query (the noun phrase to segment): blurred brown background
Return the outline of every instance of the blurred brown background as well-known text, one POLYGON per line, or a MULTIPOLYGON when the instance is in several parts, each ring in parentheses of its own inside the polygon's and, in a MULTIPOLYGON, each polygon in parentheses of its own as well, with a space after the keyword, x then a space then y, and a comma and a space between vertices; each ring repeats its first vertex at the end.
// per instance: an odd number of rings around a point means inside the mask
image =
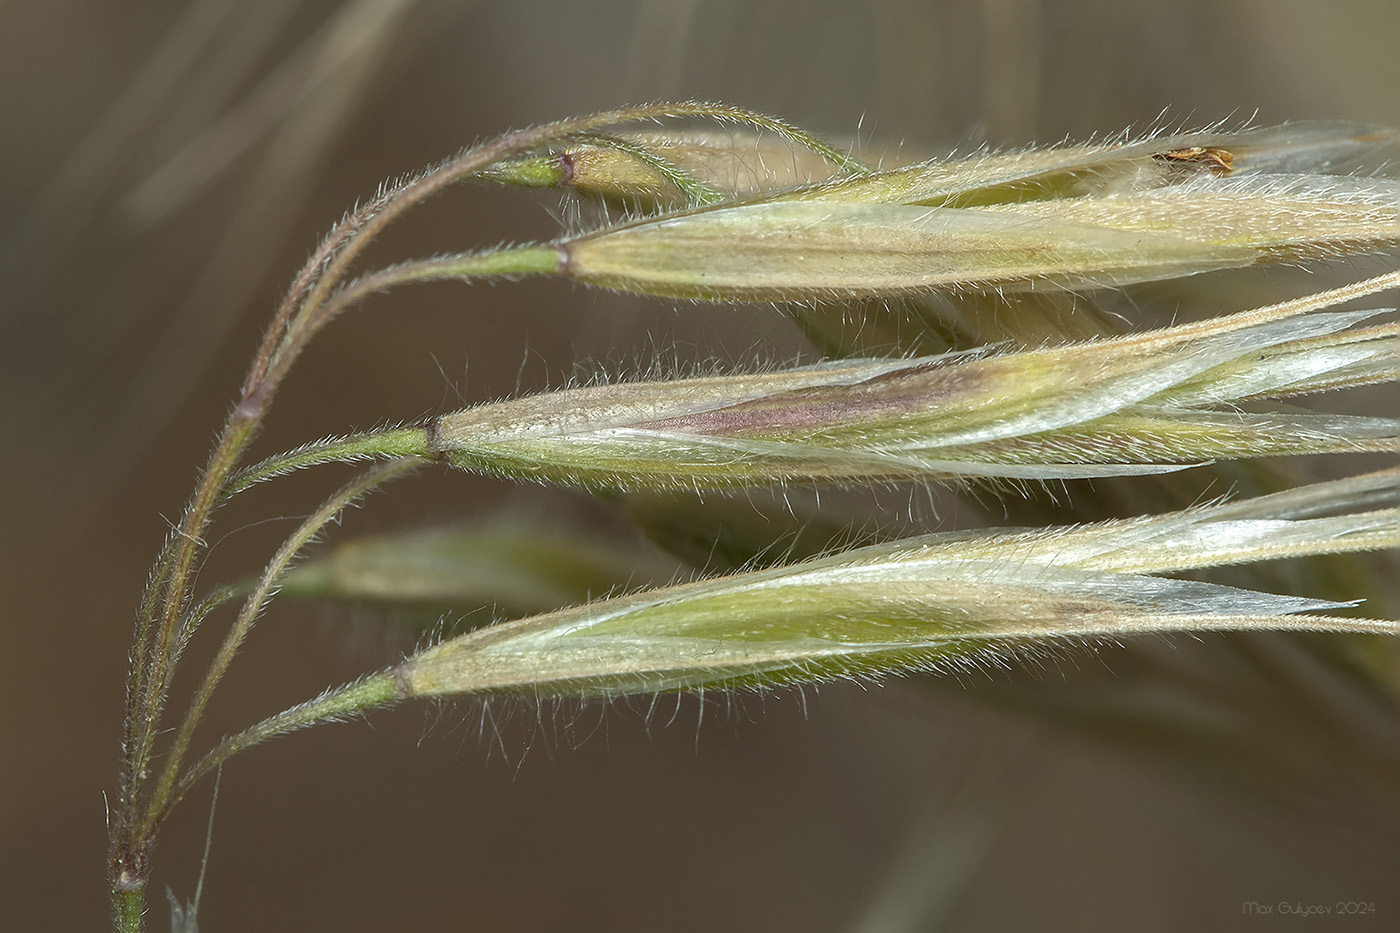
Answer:
MULTIPOLYGON (((6 930, 104 927, 104 793, 113 789, 129 623, 149 563, 188 491, 278 294, 323 231, 379 183, 510 127, 639 100, 676 96, 721 100, 779 114, 817 131, 937 147, 1055 140, 1151 124, 1162 111, 1177 120, 1353 118, 1400 126, 1400 5, 1375 2, 1172 2, 620 0, 589 2, 2 0, 0 10, 0 473, 4 488, 0 597, 0 879, 6 930)), ((1269 929, 1244 904, 1375 902, 1378 913, 1342 925, 1379 930, 1397 922, 1396 844, 1365 837, 1366 809, 1340 803, 1326 819, 1263 819, 1235 797, 1073 732, 1054 731, 952 691, 898 684, 733 699, 682 702, 679 712, 519 710, 479 740, 479 708, 407 709, 280 740, 234 761, 224 774, 200 922, 202 929, 957 930, 1269 929)), ((378 298, 325 333, 289 384, 258 448, 264 454, 323 436, 561 382, 577 359, 790 357, 797 338, 774 313, 631 301, 546 281, 486 288, 429 287, 378 298)), ((404 646, 361 620, 285 605, 262 622, 212 709, 208 736, 232 730, 385 661, 404 646)), ((380 261, 552 233, 555 198, 464 188, 406 220, 374 251, 380 261)), ((507 499, 528 510, 588 513, 572 496, 436 474, 401 483, 346 519, 346 530, 386 529, 471 515, 507 499)), ((210 573, 245 574, 287 529, 333 478, 299 477, 252 494, 220 522, 210 573)), ((203 844, 208 786, 176 815, 156 855, 152 929, 166 929, 163 887, 191 896, 203 844)), ((1051 692, 1064 681, 1052 663, 1041 677, 1051 692)))

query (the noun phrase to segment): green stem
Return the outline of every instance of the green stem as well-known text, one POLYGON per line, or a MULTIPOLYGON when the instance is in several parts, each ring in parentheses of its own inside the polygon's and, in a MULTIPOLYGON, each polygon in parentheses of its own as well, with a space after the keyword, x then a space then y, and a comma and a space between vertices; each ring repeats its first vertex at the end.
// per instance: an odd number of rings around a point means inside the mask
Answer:
POLYGON ((144 928, 143 919, 145 904, 145 885, 143 884, 138 888, 127 890, 119 890, 114 887, 112 901, 112 910, 113 928, 120 933, 142 933, 144 928))
POLYGON ((328 691, 315 699, 279 713, 223 741, 187 770, 173 786, 165 798, 163 809, 155 814, 156 824, 204 777, 239 752, 277 736, 309 727, 321 722, 331 721, 397 704, 405 698, 393 670, 372 675, 356 682, 328 691))
POLYGON ((235 584, 219 586, 185 612, 172 659, 171 668, 177 666, 179 657, 199 626, 213 611, 226 603, 244 596, 252 589, 248 587, 240 588, 235 584))
MULTIPOLYGON (((164 588, 164 599, 158 626, 153 629, 154 613, 141 612, 135 627, 133 650, 133 693, 129 702, 124 741, 128 756, 123 773, 119 807, 119 827, 129 827, 135 813, 137 790, 146 778, 156 734, 177 652, 176 638, 180 628, 181 611, 187 602, 189 575, 209 518, 218 503, 217 492, 256 431, 256 423, 235 413, 230 418, 176 534, 170 539, 152 586, 164 588)), ((148 597, 143 605, 155 610, 156 598, 148 597)))
POLYGON ((226 483, 223 494, 227 499, 257 484, 294 471, 328 463, 387 458, 427 458, 432 455, 428 447, 428 433, 425 428, 413 427, 387 430, 319 441, 266 459, 239 472, 226 483))
POLYGON ((266 379, 272 385, 279 384, 299 354, 312 337, 347 309, 370 295, 396 286, 437 281, 467 281, 486 278, 516 278, 532 275, 553 275, 561 273, 563 260, 560 251, 552 245, 530 244, 487 251, 462 253, 405 263, 365 274, 326 296, 318 306, 310 308, 289 327, 286 337, 268 364, 266 379))
POLYGON ((383 483, 418 467, 418 462, 401 460, 371 468, 338 490, 287 539, 268 564, 211 664, 176 734, 140 830, 141 838, 150 838, 155 828, 156 815, 168 811, 168 797, 175 783, 197 726, 214 691, 275 589, 278 582, 298 553, 350 503, 383 483))
MULTIPOLYGON (((393 671, 386 671, 327 692, 313 700, 279 713, 223 741, 186 772, 170 791, 152 823, 153 828, 161 823, 175 805, 204 777, 237 753, 276 736, 305 728, 318 723, 335 720, 396 704, 404 699, 393 671)), ((148 847, 143 841, 140 850, 140 871, 127 876, 117 869, 120 863, 114 862, 111 885, 113 929, 119 933, 142 933, 146 886, 144 863, 148 847)))

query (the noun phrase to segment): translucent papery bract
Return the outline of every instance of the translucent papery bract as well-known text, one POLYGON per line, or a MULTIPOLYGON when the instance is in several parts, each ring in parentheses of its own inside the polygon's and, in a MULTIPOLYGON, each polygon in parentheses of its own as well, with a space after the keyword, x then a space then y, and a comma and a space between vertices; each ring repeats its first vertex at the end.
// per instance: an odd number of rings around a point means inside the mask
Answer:
POLYGON ((1369 162, 1379 163, 1400 140, 1394 130, 1362 123, 1306 122, 1248 131, 1169 134, 1128 141, 1110 141, 1003 152, 983 153, 959 159, 936 159, 860 177, 843 179, 778 195, 782 199, 967 207, 1066 198, 1110 196, 1163 187, 1218 175, 1335 174, 1356 170, 1369 162))
POLYGON ((1317 551, 1353 534, 1362 537, 1342 547, 1385 547, 1400 543, 1394 510, 1298 521, 1276 516, 1241 520, 1223 506, 1086 527, 926 536, 781 568, 657 590, 484 629, 425 650, 395 670, 401 689, 408 696, 501 691, 532 696, 601 696, 820 680, 957 664, 1067 639, 1117 638, 1135 633, 1270 628, 1392 632, 1396 623, 1294 615, 1338 607, 1342 604, 1144 575, 1149 571, 1253 559, 1265 553, 1317 551))
MULTIPOLYGON (((1305 121, 1241 131, 1206 131, 1168 136, 1174 151, 1200 146, 1226 149, 1232 154, 1234 173, 1315 173, 1342 174, 1379 169, 1395 154, 1400 137, 1394 129, 1380 125, 1345 121, 1305 121)), ((1152 145, 1157 140, 1144 140, 1141 145, 1152 145)))
POLYGON ((1384 340, 1359 341, 1351 354, 1331 342, 1376 311, 1326 311, 1304 302, 1278 319, 1258 318, 1253 312, 1148 334, 996 356, 970 353, 906 360, 859 360, 766 374, 588 387, 488 405, 442 416, 428 426, 430 452, 466 469, 547 481, 626 489, 728 487, 794 480, 892 480, 922 477, 997 476, 1047 479, 1152 472, 1213 458, 1394 449, 1400 421, 1362 416, 1237 411, 1240 396, 1281 395, 1339 378, 1395 380, 1384 340), (1249 372, 1255 363, 1268 371, 1256 379, 1249 372), (1383 349, 1371 356, 1361 351, 1371 343, 1383 349))
POLYGON ((1293 259, 1388 247, 1400 242, 1400 185, 1393 180, 1314 175, 1261 175, 1224 178, 1204 176, 1180 185, 1112 197, 1047 200, 986 208, 1013 217, 1055 218, 1123 231, 1136 230, 1155 235, 1170 235, 1217 246, 1249 248, 1261 259, 1293 259))
POLYGON ((1184 408, 1215 405, 1221 397, 1244 399, 1271 397, 1277 398, 1342 387, 1395 380, 1400 372, 1400 324, 1386 324, 1338 332, 1306 340, 1296 340, 1263 349, 1256 355, 1240 358, 1185 382, 1153 399, 1155 404, 1184 408))

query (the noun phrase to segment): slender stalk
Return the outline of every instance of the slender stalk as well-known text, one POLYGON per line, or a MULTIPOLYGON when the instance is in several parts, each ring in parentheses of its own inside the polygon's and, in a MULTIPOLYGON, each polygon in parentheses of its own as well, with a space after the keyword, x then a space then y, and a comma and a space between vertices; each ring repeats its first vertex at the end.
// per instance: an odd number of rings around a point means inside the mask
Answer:
POLYGON ((143 918, 145 904, 144 887, 134 890, 121 890, 114 887, 112 899, 112 912, 113 928, 120 933, 140 933, 144 929, 143 918))
POLYGON ((272 716, 237 734, 226 738, 180 776, 166 795, 161 809, 153 813, 153 825, 158 826, 168 814, 199 781, 236 754, 274 737, 322 723, 397 704, 405 698, 393 671, 385 671, 329 691, 312 700, 272 716))
POLYGON ((146 776, 171 670, 172 648, 179 626, 180 611, 186 603, 189 575, 209 516, 217 503, 217 493, 225 477, 233 469, 257 427, 255 423, 235 412, 225 429, 172 542, 169 556, 163 555, 157 585, 164 587, 165 599, 159 627, 152 631, 152 618, 144 612, 137 619, 133 651, 133 671, 140 671, 139 682, 143 688, 128 709, 124 747, 128 757, 122 777, 119 825, 129 827, 135 809, 138 790, 146 776))
POLYGON ((428 431, 420 426, 329 439, 309 444, 288 452, 271 457, 248 467, 229 479, 223 493, 227 499, 257 484, 294 471, 327 463, 391 457, 429 457, 428 431))
POLYGON ((213 693, 273 593, 278 582, 296 556, 329 523, 352 502, 387 481, 417 468, 420 464, 414 461, 401 460, 373 467, 339 489, 288 537, 268 564, 253 591, 249 596, 211 664, 180 725, 140 829, 140 835, 149 836, 155 828, 156 815, 168 810, 166 803, 198 725, 213 693))
POLYGON ((531 244, 488 251, 457 254, 388 267, 357 278, 339 290, 328 294, 319 304, 304 311, 289 330, 282 345, 269 363, 265 376, 270 385, 279 385, 306 344, 318 332, 347 309, 372 294, 400 285, 437 281, 556 274, 562 271, 560 254, 554 246, 531 244))

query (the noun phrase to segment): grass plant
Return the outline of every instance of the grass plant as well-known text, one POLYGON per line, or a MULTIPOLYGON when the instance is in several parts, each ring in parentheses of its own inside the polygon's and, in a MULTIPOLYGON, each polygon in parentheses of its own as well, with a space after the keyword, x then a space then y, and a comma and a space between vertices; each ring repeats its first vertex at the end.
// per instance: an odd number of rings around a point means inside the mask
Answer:
MULTIPOLYGON (((333 228, 294 280, 266 331, 209 460, 155 565, 136 617, 109 865, 114 929, 142 930, 156 838, 188 791, 239 753, 274 736, 416 699, 504 694, 534 701, 759 689, 845 678, 954 671, 1062 646, 1115 642, 1143 634, 1278 630, 1317 632, 1360 645, 1400 629, 1318 574, 1308 594, 1271 591, 1258 563, 1400 547, 1400 470, 1387 465, 1356 476, 1296 484, 1259 458, 1396 453, 1400 422, 1389 416, 1304 409, 1291 400, 1398 380, 1400 337, 1393 311, 1357 302, 1400 285, 1397 271, 1258 308, 1203 308, 1192 323, 1147 327, 1100 309, 1097 296, 1137 283, 1278 263, 1313 263, 1390 250, 1400 242, 1400 183, 1375 169, 1397 140, 1389 130, 1342 122, 1107 138, 1081 144, 911 162, 832 146, 780 120, 727 105, 681 102, 625 108, 503 134, 377 193, 333 228), (630 515, 663 542, 683 540, 696 513, 674 505, 703 497, 714 516, 736 492, 751 510, 781 512, 762 490, 941 486, 976 503, 1017 501, 1028 486, 1094 479, 1134 500, 1171 506, 1102 522, 1080 486, 1021 525, 899 536, 876 526, 865 546, 777 559, 772 535, 731 523, 732 572, 542 611, 432 641, 401 660, 200 748, 200 726, 224 676, 272 598, 284 587, 304 599, 374 598, 395 602, 481 600, 478 566, 490 554, 524 587, 589 593, 627 585, 628 556, 582 561, 577 542, 552 551, 543 537, 507 552, 432 535, 359 543, 349 572, 344 552, 305 553, 346 508, 391 480, 441 465, 526 482, 565 485, 626 502, 630 515), (390 428, 323 439, 254 461, 249 454, 287 375, 319 331, 371 294, 425 280, 507 280, 550 275, 600 288, 685 301, 769 303, 812 335, 821 362, 680 378, 602 382, 478 405, 390 428), (605 206, 602 222, 549 241, 425 258, 356 274, 364 249, 412 207, 461 182, 565 189, 605 206), (232 498, 293 470, 358 462, 360 471, 311 512, 252 579, 210 586, 199 572, 216 512, 232 498), (171 710, 172 682, 195 633, 236 603, 222 640, 184 710, 171 710), (1173 474, 1216 470, 1241 497, 1173 502, 1173 474), (876 356, 873 334, 900 336, 876 356)), ((1352 666, 1393 702, 1399 681, 1384 663, 1352 666)))

